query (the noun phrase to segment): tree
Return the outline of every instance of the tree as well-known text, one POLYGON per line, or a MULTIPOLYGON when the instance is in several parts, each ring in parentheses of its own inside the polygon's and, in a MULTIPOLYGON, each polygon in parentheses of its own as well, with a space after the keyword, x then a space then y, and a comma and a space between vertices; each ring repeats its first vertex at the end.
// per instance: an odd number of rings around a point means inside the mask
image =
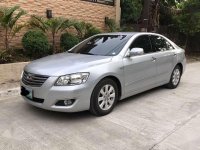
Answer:
POLYGON ((172 25, 173 23, 173 17, 181 13, 182 13, 182 11, 179 6, 180 6, 180 4, 184 1, 186 0, 167 0, 169 1, 164 0, 160 0, 160 20, 159 20, 161 25, 172 25))
POLYGON ((152 29, 152 30, 156 32, 159 27, 160 23, 159 21, 160 19, 160 0, 153 0, 155 1, 151 2, 150 6, 151 8, 149 9, 151 9, 150 13, 149 24, 152 29))
POLYGON ((190 36, 194 36, 195 34, 200 33, 200 1, 198 0, 188 0, 179 4, 179 6, 182 10, 182 13, 179 14, 174 17, 174 21, 176 25, 180 32, 181 32, 186 35, 185 45, 185 49, 187 50, 188 40, 190 36))
POLYGON ((5 7, 1 7, 0 10, 0 25, 5 31, 5 48, 7 52, 9 49, 9 45, 13 38, 16 34, 17 33, 26 25, 22 24, 17 24, 17 22, 22 16, 26 14, 26 12, 18 6, 16 6, 9 8, 5 7))
POLYGON ((180 9, 178 9, 178 4, 184 0, 147 0, 143 2, 146 3, 149 5, 150 12, 149 13, 149 27, 153 29, 152 30, 156 32, 160 25, 170 25, 172 22, 172 16, 179 13, 180 11, 180 9))
POLYGON ((142 0, 121 0, 122 17, 122 23, 131 23, 136 22, 139 18, 141 14, 142 8, 142 0))
POLYGON ((72 26, 72 24, 68 19, 60 18, 54 18, 48 19, 38 16, 32 15, 30 20, 29 23, 29 27, 31 28, 35 28, 40 30, 47 34, 51 34, 52 38, 52 44, 53 52, 56 53, 56 47, 55 38, 57 34, 62 32, 68 28, 72 26))

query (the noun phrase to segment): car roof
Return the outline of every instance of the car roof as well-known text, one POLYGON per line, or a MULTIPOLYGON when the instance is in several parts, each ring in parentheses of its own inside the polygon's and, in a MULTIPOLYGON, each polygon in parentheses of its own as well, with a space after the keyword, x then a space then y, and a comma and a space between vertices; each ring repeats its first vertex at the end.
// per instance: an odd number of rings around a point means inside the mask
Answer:
POLYGON ((141 34, 142 36, 142 34, 153 35, 160 35, 160 34, 149 32, 112 32, 108 33, 102 33, 97 35, 128 35, 132 36, 137 34, 141 34))
POLYGON ((98 35, 135 35, 136 33, 140 33, 138 32, 112 32, 108 33, 102 33, 98 35))

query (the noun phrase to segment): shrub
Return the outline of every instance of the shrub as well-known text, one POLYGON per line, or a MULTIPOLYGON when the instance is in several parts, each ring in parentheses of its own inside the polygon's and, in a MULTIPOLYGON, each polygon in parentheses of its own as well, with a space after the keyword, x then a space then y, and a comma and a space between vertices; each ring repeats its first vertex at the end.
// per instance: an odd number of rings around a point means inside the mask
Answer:
POLYGON ((120 32, 132 32, 137 31, 137 27, 131 24, 129 24, 131 25, 127 24, 122 26, 121 25, 120 32))
POLYGON ((56 37, 61 35, 59 34, 61 33, 72 26, 73 24, 70 20, 60 17, 54 17, 50 19, 48 19, 44 17, 33 15, 32 15, 30 20, 29 21, 29 25, 31 28, 38 29, 44 32, 48 35, 51 35, 52 39, 52 45, 51 50, 52 48, 53 53, 55 53, 57 52, 56 45, 56 37))
POLYGON ((48 55, 50 52, 50 48, 47 36, 41 31, 37 30, 31 30, 24 34, 23 38, 22 39, 22 43, 25 50, 25 54, 30 57, 33 58, 40 58, 40 57, 48 55))
POLYGON ((7 51, 6 50, 2 50, 1 52, 0 50, 0 64, 7 63, 11 62, 12 58, 11 54, 7 51))
POLYGON ((114 19, 107 18, 105 23, 106 23, 107 28, 108 26, 108 31, 111 32, 115 32, 119 30, 117 25, 114 19))
POLYGON ((60 45, 61 49, 63 49, 65 51, 69 50, 71 48, 77 44, 79 43, 79 39, 75 36, 71 34, 67 33, 65 33, 61 35, 60 41, 60 45))
POLYGON ((83 21, 74 21, 73 25, 76 30, 78 34, 79 39, 82 40, 91 36, 97 34, 101 32, 98 28, 94 27, 91 23, 87 23, 83 21))
POLYGON ((91 26, 91 27, 87 29, 85 36, 85 38, 87 38, 94 35, 101 33, 101 31, 97 28, 93 26, 91 26))

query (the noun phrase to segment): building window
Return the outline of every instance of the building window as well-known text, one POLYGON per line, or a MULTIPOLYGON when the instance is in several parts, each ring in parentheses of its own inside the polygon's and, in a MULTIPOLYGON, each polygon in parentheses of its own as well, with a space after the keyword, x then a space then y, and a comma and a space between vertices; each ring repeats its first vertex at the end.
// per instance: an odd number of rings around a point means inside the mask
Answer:
POLYGON ((114 0, 82 0, 85 1, 97 3, 108 5, 114 6, 114 0))

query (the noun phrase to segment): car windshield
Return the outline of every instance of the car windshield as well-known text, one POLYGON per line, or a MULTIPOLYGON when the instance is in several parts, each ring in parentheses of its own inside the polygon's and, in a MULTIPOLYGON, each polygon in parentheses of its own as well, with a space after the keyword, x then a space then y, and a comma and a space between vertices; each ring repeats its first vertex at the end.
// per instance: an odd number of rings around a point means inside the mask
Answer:
POLYGON ((67 52, 71 53, 75 53, 91 55, 111 56, 115 56, 116 55, 120 52, 127 42, 131 37, 131 35, 97 35, 97 36, 90 38, 87 40, 79 44, 67 52))

